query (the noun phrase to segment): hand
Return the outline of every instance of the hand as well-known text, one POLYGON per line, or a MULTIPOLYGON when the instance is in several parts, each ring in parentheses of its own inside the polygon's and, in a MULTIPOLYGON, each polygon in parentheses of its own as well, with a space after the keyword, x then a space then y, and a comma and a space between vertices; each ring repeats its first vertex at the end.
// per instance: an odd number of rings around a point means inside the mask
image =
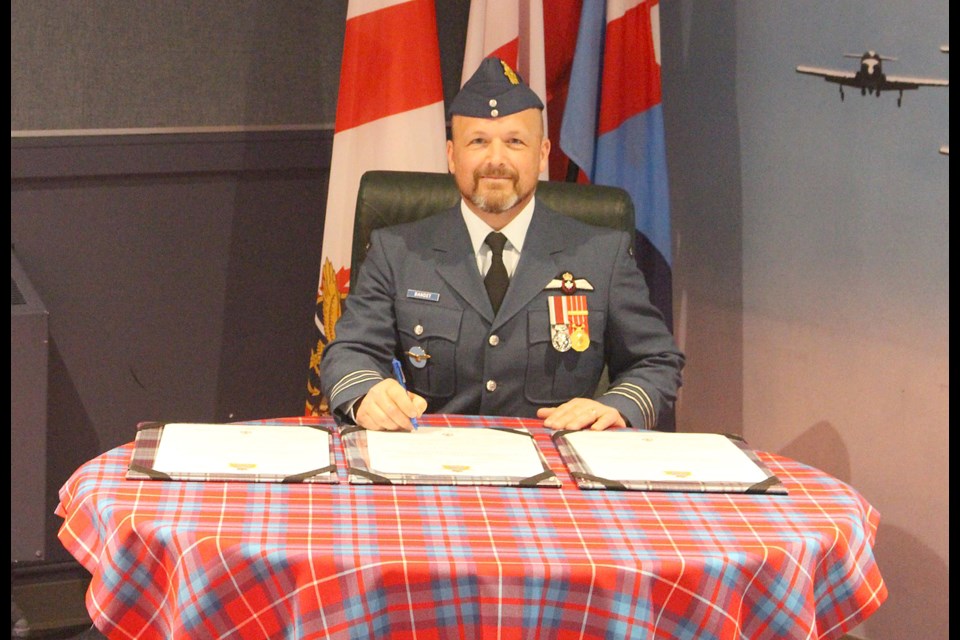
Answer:
POLYGON ((427 401, 422 397, 403 388, 396 379, 387 378, 373 386, 355 409, 354 413, 356 424, 370 430, 387 430, 391 431, 402 430, 411 431, 413 427, 410 418, 418 418, 426 411, 427 401))
POLYGON ((582 398, 576 398, 556 407, 541 408, 537 410, 537 418, 544 418, 544 426, 551 429, 560 430, 577 430, 588 429, 600 431, 612 426, 626 427, 626 421, 617 410, 592 399, 582 398))

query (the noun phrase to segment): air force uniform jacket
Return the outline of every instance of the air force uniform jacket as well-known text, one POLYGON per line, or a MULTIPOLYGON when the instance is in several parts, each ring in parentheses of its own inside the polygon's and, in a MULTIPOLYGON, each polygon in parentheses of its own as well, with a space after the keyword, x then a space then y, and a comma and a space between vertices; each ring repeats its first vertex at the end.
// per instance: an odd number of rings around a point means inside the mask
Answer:
POLYGON ((416 222, 378 229, 372 233, 367 256, 335 329, 336 337, 323 351, 320 380, 334 415, 343 421, 346 409, 380 380, 391 376, 391 361, 395 356, 403 364, 408 389, 427 399, 429 413, 535 417, 537 408, 557 406, 575 397, 593 398, 606 363, 611 387, 597 400, 618 410, 632 427, 653 429, 662 410, 675 401, 684 359, 658 311, 649 301, 647 286, 633 258, 629 234, 588 225, 553 211, 537 201, 520 258, 499 312, 494 315, 459 206, 416 222), (553 316, 547 300, 568 296, 584 296, 589 337, 573 349, 552 337, 553 316), (575 289, 559 287, 561 274, 572 276, 575 289))

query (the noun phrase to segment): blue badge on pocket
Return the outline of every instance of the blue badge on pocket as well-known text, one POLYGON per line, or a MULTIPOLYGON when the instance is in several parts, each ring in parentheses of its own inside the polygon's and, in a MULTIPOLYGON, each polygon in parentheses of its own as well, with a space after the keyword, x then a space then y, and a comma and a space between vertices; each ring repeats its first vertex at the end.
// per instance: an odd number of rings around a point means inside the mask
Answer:
POLYGON ((427 361, 431 356, 425 352, 423 348, 419 346, 415 346, 406 352, 409 362, 416 368, 425 368, 427 361))

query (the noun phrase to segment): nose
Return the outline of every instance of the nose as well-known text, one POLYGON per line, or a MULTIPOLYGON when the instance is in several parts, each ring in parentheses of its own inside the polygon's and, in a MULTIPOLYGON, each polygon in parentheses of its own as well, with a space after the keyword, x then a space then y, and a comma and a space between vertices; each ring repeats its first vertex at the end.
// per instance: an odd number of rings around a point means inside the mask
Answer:
POLYGON ((495 166, 503 165, 504 151, 503 142, 498 139, 494 139, 488 146, 487 151, 487 159, 489 163, 495 166))

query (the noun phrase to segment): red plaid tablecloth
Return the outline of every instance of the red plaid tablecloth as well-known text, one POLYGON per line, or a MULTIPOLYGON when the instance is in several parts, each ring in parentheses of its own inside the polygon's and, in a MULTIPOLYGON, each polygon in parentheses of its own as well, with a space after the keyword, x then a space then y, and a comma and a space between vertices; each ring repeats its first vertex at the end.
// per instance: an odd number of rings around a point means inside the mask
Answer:
MULTIPOLYGON (((133 443, 115 448, 82 465, 62 487, 57 512, 64 520, 58 538, 93 575, 85 603, 96 626, 110 638, 408 638, 412 639, 537 638, 837 638, 872 614, 888 596, 872 551, 880 516, 856 490, 816 469, 775 454, 758 454, 789 490, 788 496, 579 490, 567 472, 546 430, 536 420, 507 420, 529 428, 563 485, 560 489, 483 486, 377 486, 348 484, 339 441, 336 448, 341 484, 297 484, 124 480, 133 443)), ((421 424, 475 424, 476 418, 425 415, 421 424)))

